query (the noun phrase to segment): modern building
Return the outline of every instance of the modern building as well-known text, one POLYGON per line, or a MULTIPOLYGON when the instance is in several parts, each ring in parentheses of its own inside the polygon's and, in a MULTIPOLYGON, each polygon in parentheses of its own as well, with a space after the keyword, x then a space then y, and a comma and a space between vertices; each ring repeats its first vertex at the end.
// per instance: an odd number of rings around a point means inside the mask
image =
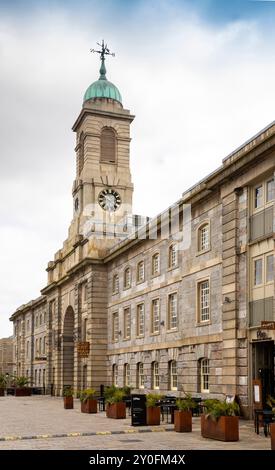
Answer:
POLYGON ((7 338, 1 338, 0 341, 0 375, 4 375, 8 374, 10 377, 13 373, 13 339, 14 338, 11 337, 7 338))
POLYGON ((159 390, 163 393, 178 394, 189 391, 193 396, 212 397, 238 396, 244 415, 249 415, 253 406, 253 380, 261 380, 264 401, 268 394, 274 394, 274 342, 275 338, 274 283, 274 217, 275 121, 225 158, 219 168, 183 194, 178 201, 153 220, 132 215, 133 186, 130 169, 130 127, 134 117, 122 104, 121 92, 106 78, 105 49, 102 45, 100 76, 86 91, 82 108, 72 128, 76 134, 76 175, 72 190, 73 216, 67 238, 48 266, 48 283, 39 298, 19 308, 11 317, 15 327, 14 349, 17 373, 29 375, 34 383, 49 385, 54 394, 61 394, 64 386, 73 385, 76 390, 90 386, 99 389, 101 384, 129 385, 138 390, 159 390))

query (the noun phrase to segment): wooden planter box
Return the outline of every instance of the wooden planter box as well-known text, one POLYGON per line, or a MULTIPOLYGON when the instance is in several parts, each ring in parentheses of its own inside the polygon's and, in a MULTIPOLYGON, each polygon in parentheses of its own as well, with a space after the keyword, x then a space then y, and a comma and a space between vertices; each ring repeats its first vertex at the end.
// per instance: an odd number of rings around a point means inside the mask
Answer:
POLYGON ((271 423, 270 426, 271 443, 271 450, 275 450, 275 423, 271 423))
POLYGON ((239 441, 239 416, 221 416, 217 421, 213 421, 210 417, 206 418, 204 414, 201 417, 201 435, 206 438, 214 439, 224 441, 239 441))
POLYGON ((27 396, 31 396, 32 392, 32 389, 29 387, 23 387, 21 388, 15 388, 15 396, 20 397, 27 396))
POLYGON ((174 413, 174 430, 177 432, 192 432, 192 412, 190 411, 185 411, 175 410, 174 413))
POLYGON ((160 425, 160 407, 147 407, 146 411, 146 415, 147 425, 160 425))
POLYGON ((97 400, 95 399, 89 399, 84 402, 81 402, 81 412, 84 413, 97 413, 97 400))
POLYGON ((5 389, 4 388, 0 388, 0 396, 4 396, 5 394, 5 389))
POLYGON ((64 399, 64 409, 73 409, 74 407, 73 397, 66 397, 62 398, 64 399))
POLYGON ((123 402, 118 402, 120 403, 108 404, 107 403, 106 414, 108 418, 118 419, 122 419, 126 418, 126 404, 123 402))

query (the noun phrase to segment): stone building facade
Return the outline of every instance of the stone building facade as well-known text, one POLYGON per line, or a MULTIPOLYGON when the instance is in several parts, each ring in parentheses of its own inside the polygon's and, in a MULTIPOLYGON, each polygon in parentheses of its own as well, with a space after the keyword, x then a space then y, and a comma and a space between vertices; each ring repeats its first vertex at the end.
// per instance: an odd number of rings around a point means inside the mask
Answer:
POLYGON ((7 338, 1 338, 0 341, 0 375, 4 375, 8 374, 11 376, 13 372, 13 339, 14 338, 11 337, 7 338))
POLYGON ((120 93, 107 79, 103 55, 99 79, 88 88, 80 114, 73 127, 76 134, 76 178, 73 185, 73 218, 66 241, 48 265, 48 284, 42 291, 42 296, 18 309, 11 318, 15 325, 14 348, 17 373, 29 375, 35 384, 46 384, 54 394, 61 394, 64 386, 71 385, 76 389, 92 386, 99 390, 101 384, 129 385, 136 390, 159 390, 163 393, 181 394, 185 392, 204 397, 238 395, 244 415, 248 415, 253 407, 252 384, 255 379, 261 380, 264 394, 274 394, 274 350, 275 330, 265 328, 262 322, 275 322, 274 299, 274 212, 275 126, 274 122, 223 160, 221 167, 182 195, 181 199, 161 215, 150 221, 132 214, 133 187, 130 170, 130 125, 134 118, 122 105, 120 93), (174 213, 178 214, 178 224, 173 228, 174 213), (79 353, 84 344, 87 349, 85 354, 79 353))

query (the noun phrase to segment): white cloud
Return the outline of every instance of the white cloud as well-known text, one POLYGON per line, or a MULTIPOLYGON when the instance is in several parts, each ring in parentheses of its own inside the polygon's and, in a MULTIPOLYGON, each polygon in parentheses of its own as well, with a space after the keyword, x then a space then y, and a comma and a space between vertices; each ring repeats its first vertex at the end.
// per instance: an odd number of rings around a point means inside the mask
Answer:
POLYGON ((22 21, 1 16, 0 25, 0 50, 1 72, 0 80, 1 156, 1 203, 0 207, 1 225, 0 240, 2 253, 0 267, 1 294, 0 299, 0 338, 11 331, 7 319, 17 306, 39 295, 39 290, 46 282, 45 266, 65 239, 71 215, 71 186, 74 175, 74 138, 71 127, 81 108, 83 95, 87 87, 98 75, 98 59, 89 55, 89 50, 103 35, 118 55, 107 62, 107 77, 120 88, 124 103, 136 116, 132 129, 132 150, 131 155, 132 173, 135 186, 134 209, 136 213, 154 215, 179 198, 183 191, 221 164, 221 159, 233 149, 274 119, 273 104, 275 67, 273 41, 256 21, 243 21, 220 26, 211 26, 189 12, 170 7, 163 1, 162 15, 144 5, 128 20, 121 18, 124 27, 101 16, 86 18, 58 10, 48 14, 41 12, 22 21))

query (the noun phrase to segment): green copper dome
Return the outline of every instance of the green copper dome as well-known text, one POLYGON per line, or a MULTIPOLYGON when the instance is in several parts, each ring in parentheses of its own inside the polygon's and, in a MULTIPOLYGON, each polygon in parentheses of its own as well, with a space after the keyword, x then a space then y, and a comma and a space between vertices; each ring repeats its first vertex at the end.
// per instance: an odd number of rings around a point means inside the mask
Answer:
POLYGON ((107 80, 106 74, 105 62, 103 58, 100 69, 100 78, 89 86, 85 93, 84 98, 84 102, 91 99, 98 98, 106 98, 115 100, 122 104, 122 98, 120 93, 117 87, 112 83, 107 80))

